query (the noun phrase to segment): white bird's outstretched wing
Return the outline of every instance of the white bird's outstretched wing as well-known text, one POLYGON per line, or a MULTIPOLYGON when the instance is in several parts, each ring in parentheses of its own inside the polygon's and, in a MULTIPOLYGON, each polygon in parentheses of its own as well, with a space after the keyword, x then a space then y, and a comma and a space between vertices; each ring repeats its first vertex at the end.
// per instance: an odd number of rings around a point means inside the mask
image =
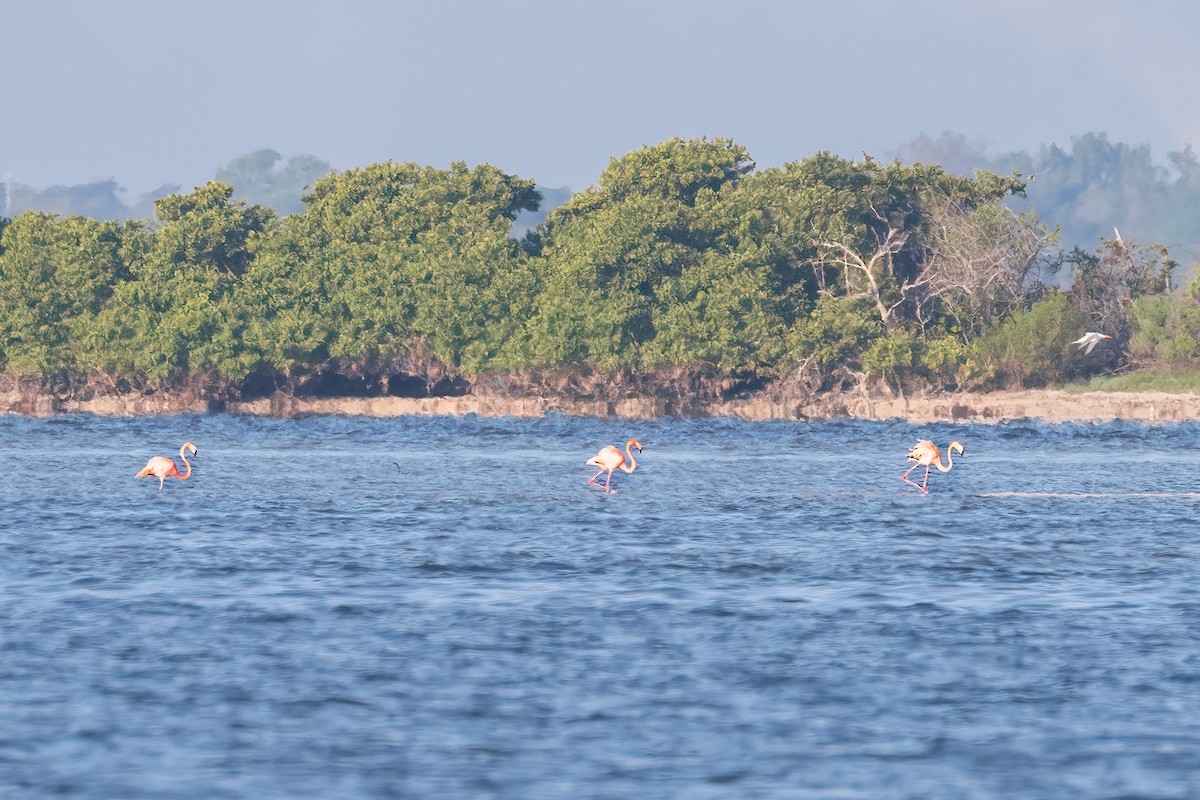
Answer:
POLYGON ((1078 346, 1078 350, 1083 350, 1085 355, 1091 352, 1098 343, 1105 339, 1111 339, 1111 336, 1095 332, 1087 332, 1079 339, 1071 343, 1078 346))

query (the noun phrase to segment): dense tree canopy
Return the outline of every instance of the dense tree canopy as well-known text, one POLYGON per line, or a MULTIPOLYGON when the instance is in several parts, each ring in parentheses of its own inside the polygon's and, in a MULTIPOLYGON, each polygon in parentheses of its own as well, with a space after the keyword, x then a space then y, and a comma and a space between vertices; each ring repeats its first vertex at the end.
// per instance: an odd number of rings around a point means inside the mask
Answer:
POLYGON ((532 181, 521 180, 486 165, 470 169, 460 162, 445 170, 391 162, 329 176, 316 184, 303 212, 286 218, 277 234, 265 239, 243 283, 244 302, 255 309, 249 345, 267 361, 284 370, 292 366, 313 367, 330 358, 357 359, 388 357, 420 337, 446 362, 474 372, 484 366, 512 325, 505 300, 510 274, 518 269, 519 245, 507 235, 519 210, 536 207, 539 197, 532 181))
POLYGON ((511 361, 538 364, 593 363, 606 368, 644 365, 643 348, 657 337, 656 323, 665 311, 663 293, 678 293, 717 245, 720 192, 727 186, 733 187, 753 166, 745 149, 727 140, 672 140, 654 147, 648 147, 611 162, 596 187, 578 195, 551 214, 543 230, 541 260, 534 273, 542 275, 537 307, 511 361))
MULTIPOLYGON (((278 219, 273 208, 248 203, 235 185, 215 182, 157 200, 151 225, 27 212, 0 226, 0 368, 10 373, 95 375, 162 383, 204 377, 230 383, 267 370, 281 376, 380 371, 415 352, 465 376, 548 367, 645 371, 665 366, 801 378, 813 387, 872 380, 901 391, 907 383, 986 386, 1044 382, 1106 364, 1073 360, 1061 341, 1083 324, 1105 325, 1147 353, 1187 354, 1179 336, 1200 314, 1149 302, 1197 303, 1170 293, 1171 261, 1163 248, 1116 240, 1094 254, 1076 250, 1068 259, 1078 280, 1071 292, 1055 293, 1045 280, 1063 260, 1053 234, 1030 212, 1012 212, 1005 203, 1026 189, 1019 175, 958 175, 930 165, 845 159, 826 153, 758 172, 747 150, 728 139, 671 139, 613 159, 594 186, 573 196, 519 241, 513 235, 514 218, 537 210, 542 197, 534 183, 488 165, 435 167, 387 162, 315 178, 300 210, 278 219), (1017 345, 1031 334, 1053 352, 1028 353, 1017 345)), ((279 154, 267 150, 233 163, 223 174, 266 190, 274 177, 311 178, 321 164, 279 164, 279 154)))
POLYGON ((3 228, 3 250, 0 254, 0 357, 6 370, 25 373, 49 373, 88 366, 77 343, 111 299, 114 289, 132 277, 127 265, 132 254, 125 246, 126 238, 138 238, 141 228, 77 217, 62 219, 52 214, 28 211, 3 228))

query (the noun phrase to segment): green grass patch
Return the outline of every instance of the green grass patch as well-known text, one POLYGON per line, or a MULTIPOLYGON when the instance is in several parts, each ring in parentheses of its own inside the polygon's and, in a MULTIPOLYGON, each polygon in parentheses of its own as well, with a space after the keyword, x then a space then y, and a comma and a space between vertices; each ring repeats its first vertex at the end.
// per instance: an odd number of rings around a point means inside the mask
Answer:
POLYGON ((1087 381, 1068 384, 1062 387, 1064 391, 1081 393, 1097 391, 1126 392, 1154 391, 1183 393, 1200 391, 1200 370, 1140 370, 1123 374, 1094 377, 1087 381))

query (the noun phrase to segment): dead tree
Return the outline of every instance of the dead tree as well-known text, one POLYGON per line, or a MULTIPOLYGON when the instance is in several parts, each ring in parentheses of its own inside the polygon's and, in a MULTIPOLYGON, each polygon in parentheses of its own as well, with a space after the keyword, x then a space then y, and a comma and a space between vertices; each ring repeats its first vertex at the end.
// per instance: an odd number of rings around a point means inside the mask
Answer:
POLYGON ((1036 297, 1044 287, 1044 279, 1058 270, 1061 260, 1056 248, 1057 230, 1050 231, 1030 214, 1019 214, 1005 207, 995 206, 967 209, 953 201, 930 212, 928 227, 922 238, 923 252, 920 291, 915 295, 914 317, 922 329, 940 313, 954 318, 966 344, 984 330, 1036 297))
POLYGON ((867 299, 874 306, 886 331, 891 332, 896 327, 896 313, 926 282, 922 276, 904 276, 897 266, 897 257, 909 242, 911 232, 895 225, 873 206, 869 206, 869 212, 879 224, 874 237, 876 242, 873 252, 863 253, 847 242, 833 239, 821 239, 814 241, 819 253, 817 264, 819 268, 835 267, 840 270, 847 297, 867 299))

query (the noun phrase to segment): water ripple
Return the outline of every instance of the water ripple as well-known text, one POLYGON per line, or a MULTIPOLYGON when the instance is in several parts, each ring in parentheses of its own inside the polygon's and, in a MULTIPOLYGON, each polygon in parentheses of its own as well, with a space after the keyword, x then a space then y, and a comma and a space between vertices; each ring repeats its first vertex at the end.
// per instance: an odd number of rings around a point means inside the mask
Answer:
POLYGON ((0 429, 0 781, 5 797, 153 798, 504 797, 882 798, 1196 796, 1200 731, 1200 539, 1195 532, 1200 425, 1006 423, 994 426, 657 420, 312 417, 287 421, 202 414, 122 420, 83 415, 34 420, 1 415, 0 429), (950 474, 932 473, 927 497, 897 480, 915 439, 964 440, 968 450, 950 474), (600 445, 633 436, 647 445, 635 474, 614 476, 615 496, 586 487, 586 461, 600 445), (185 437, 201 445, 194 478, 164 487, 131 477, 153 452, 172 454, 185 437))

